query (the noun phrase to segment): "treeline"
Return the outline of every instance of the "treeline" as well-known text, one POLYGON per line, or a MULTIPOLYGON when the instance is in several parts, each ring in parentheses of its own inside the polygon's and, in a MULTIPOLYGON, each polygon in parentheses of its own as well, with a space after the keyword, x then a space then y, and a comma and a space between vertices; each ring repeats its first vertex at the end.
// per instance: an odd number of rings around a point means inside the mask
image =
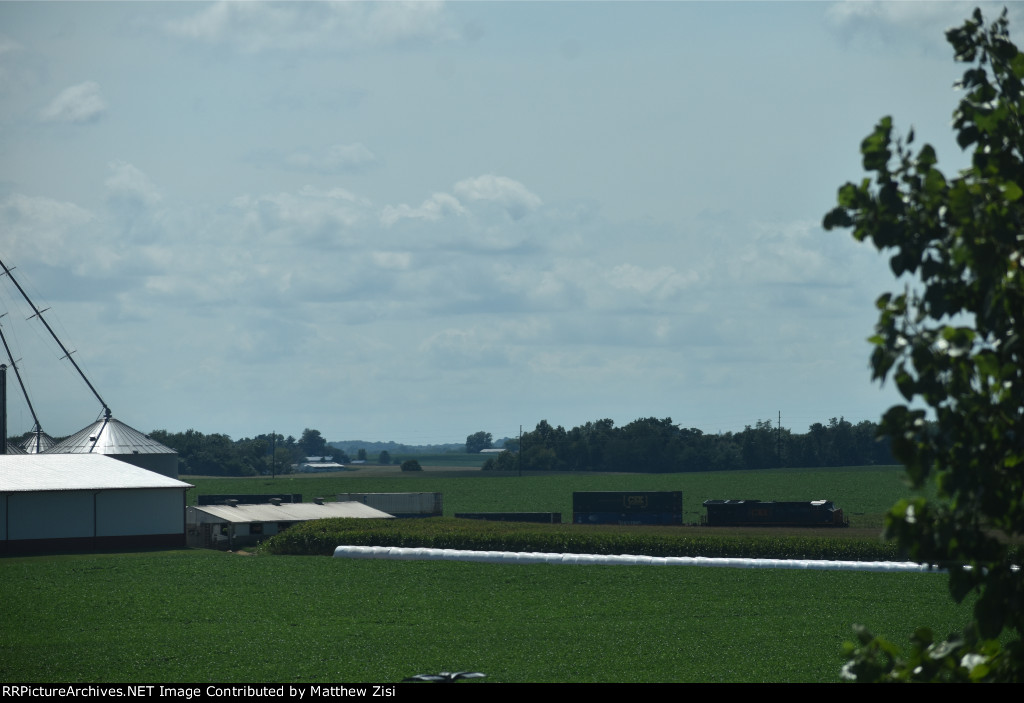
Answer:
MULTIPOLYGON (((814 423, 805 434, 794 434, 790 429, 775 427, 770 420, 760 421, 736 433, 705 434, 699 429, 675 426, 670 418, 641 418, 619 428, 608 418, 566 430, 542 420, 533 431, 522 434, 521 453, 518 440, 505 439, 507 451, 486 460, 484 470, 575 471, 605 471, 655 473, 749 469, 875 465, 895 464, 887 440, 876 440, 877 424, 867 421, 854 425, 842 418, 833 418, 826 424, 814 423)), ((307 458, 328 456, 338 463, 352 462, 346 450, 329 445, 318 430, 306 428, 300 437, 265 434, 234 440, 223 434, 207 434, 191 429, 184 432, 152 431, 149 436, 179 453, 179 472, 186 475, 249 476, 289 473, 292 466, 307 458)), ((365 449, 359 449, 355 458, 385 464, 394 462, 387 450, 368 457, 365 449)))
POLYGON ((154 430, 148 434, 151 438, 178 452, 179 456, 179 473, 189 475, 232 476, 250 476, 289 473, 293 465, 301 462, 307 457, 320 457, 329 456, 339 463, 349 462, 349 456, 342 450, 329 446, 318 430, 306 428, 298 440, 293 436, 262 434, 255 437, 233 440, 227 435, 215 433, 207 434, 191 429, 184 432, 168 432, 164 430, 154 430))
POLYGON ((602 471, 654 473, 695 471, 752 470, 780 467, 820 467, 894 464, 888 440, 877 440, 877 424, 865 420, 855 425, 842 418, 831 418, 827 425, 814 423, 806 434, 795 434, 790 429, 775 427, 770 420, 760 421, 736 433, 705 434, 701 430, 674 425, 671 419, 643 418, 619 428, 608 418, 566 430, 542 420, 533 431, 523 434, 519 452, 507 451, 487 460, 483 466, 484 470, 575 471, 602 471))

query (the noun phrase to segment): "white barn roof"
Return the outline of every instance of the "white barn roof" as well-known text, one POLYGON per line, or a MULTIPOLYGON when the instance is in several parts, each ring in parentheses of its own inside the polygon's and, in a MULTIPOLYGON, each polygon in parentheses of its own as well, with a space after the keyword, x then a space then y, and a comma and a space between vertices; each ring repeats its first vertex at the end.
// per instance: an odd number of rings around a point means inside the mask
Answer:
POLYGON ((196 506, 192 509, 229 522, 272 522, 305 521, 319 519, 340 517, 355 518, 393 518, 392 515, 357 502, 328 502, 323 504, 309 503, 283 503, 276 506, 272 504, 240 504, 233 507, 218 505, 196 506))
POLYGON ((190 488, 190 484, 99 454, 30 454, 26 455, 0 455, 0 492, 61 491, 125 489, 146 488, 190 488))

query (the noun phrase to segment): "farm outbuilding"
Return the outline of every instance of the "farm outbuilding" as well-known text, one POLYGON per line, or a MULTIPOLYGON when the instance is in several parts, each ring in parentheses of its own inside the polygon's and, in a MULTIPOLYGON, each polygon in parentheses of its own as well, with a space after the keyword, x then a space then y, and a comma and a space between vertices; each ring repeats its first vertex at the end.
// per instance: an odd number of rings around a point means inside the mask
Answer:
POLYGON ((184 508, 190 484, 101 455, 49 454, 20 455, 0 455, 0 551, 6 553, 57 550, 79 550, 138 547, 185 546, 184 508))
POLYGON ((336 462, 329 456, 321 457, 306 457, 304 461, 293 466, 294 471, 300 473, 317 473, 341 471, 347 470, 344 465, 336 462))
POLYGON ((275 501, 269 504, 241 504, 189 506, 186 512, 187 529, 189 546, 209 548, 231 549, 255 544, 286 529, 295 523, 328 518, 361 518, 394 519, 392 515, 357 502, 292 503, 275 501))
POLYGON ((178 478, 178 453, 171 449, 120 421, 108 415, 63 440, 46 451, 47 454, 84 454, 105 455, 171 478, 178 478))
POLYGON ((385 512, 396 517, 405 518, 442 516, 443 512, 443 494, 439 492, 367 493, 355 493, 351 492, 337 494, 337 501, 356 501, 365 505, 385 512))

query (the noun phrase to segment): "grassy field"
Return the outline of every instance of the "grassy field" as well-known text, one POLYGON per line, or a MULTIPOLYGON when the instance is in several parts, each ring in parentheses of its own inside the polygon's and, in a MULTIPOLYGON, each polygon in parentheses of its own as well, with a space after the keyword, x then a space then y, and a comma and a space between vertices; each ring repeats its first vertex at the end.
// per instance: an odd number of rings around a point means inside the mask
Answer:
POLYGON ((494 682, 835 682, 841 664, 840 647, 854 622, 863 623, 903 643, 917 625, 928 624, 943 634, 964 624, 968 611, 949 602, 943 575, 657 567, 571 566, 341 560, 319 557, 250 557, 199 550, 0 559, 0 598, 4 623, 0 631, 0 678, 6 682, 308 682, 392 682, 415 673, 469 669, 482 671, 494 682))
MULTIPOLYGON (((943 575, 667 567, 571 566, 341 560, 315 556, 248 556, 199 550, 0 558, 0 676, 5 682, 108 681, 149 682, 392 682, 415 673, 475 668, 497 682, 835 682, 841 664, 840 647, 855 623, 862 623, 903 643, 916 626, 927 624, 943 635, 967 622, 968 608, 951 604, 943 575)), ((832 499, 847 511, 854 529, 829 531, 876 541, 884 510, 908 492, 897 468, 866 468, 659 475, 576 474, 515 476, 487 474, 464 467, 435 467, 416 475, 371 468, 341 475, 243 479, 183 478, 197 486, 188 493, 191 504, 199 493, 302 493, 305 499, 351 491, 442 491, 447 515, 463 511, 558 511, 569 522, 573 490, 682 490, 688 521, 698 522, 705 498, 832 499)), ((643 528, 627 538, 646 544, 664 534, 699 540, 712 528, 643 528)), ((569 547, 582 526, 563 525, 569 547)), ((754 533, 743 539, 777 540, 776 533, 754 533)))
POLYGON ((438 491, 444 493, 444 514, 451 517, 456 512, 515 511, 561 512, 563 521, 571 523, 573 491, 621 490, 662 490, 683 492, 684 522, 698 523, 703 515, 702 501, 717 498, 754 498, 764 500, 797 500, 830 499, 842 508, 852 527, 881 528, 884 513, 897 499, 911 495, 901 467, 867 467, 661 474, 627 474, 571 473, 517 476, 439 466, 415 475, 381 467, 328 476, 288 475, 275 478, 181 478, 197 487, 187 493, 189 504, 195 504, 197 494, 250 493, 301 493, 306 502, 319 495, 329 499, 342 492, 438 491))

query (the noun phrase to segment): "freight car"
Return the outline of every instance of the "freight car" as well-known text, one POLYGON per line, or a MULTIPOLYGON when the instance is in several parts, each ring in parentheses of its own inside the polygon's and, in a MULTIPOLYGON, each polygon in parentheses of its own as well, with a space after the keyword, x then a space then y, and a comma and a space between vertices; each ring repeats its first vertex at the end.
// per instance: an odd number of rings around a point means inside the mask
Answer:
POLYGON ((798 502, 783 502, 752 500, 706 500, 703 504, 707 512, 705 524, 712 526, 802 526, 845 527, 849 526, 849 521, 844 519, 842 509, 836 507, 832 501, 821 500, 798 502))
POLYGON ((682 492, 678 491, 591 491, 591 492, 573 492, 573 523, 578 524, 662 525, 682 525, 683 502, 682 492))

